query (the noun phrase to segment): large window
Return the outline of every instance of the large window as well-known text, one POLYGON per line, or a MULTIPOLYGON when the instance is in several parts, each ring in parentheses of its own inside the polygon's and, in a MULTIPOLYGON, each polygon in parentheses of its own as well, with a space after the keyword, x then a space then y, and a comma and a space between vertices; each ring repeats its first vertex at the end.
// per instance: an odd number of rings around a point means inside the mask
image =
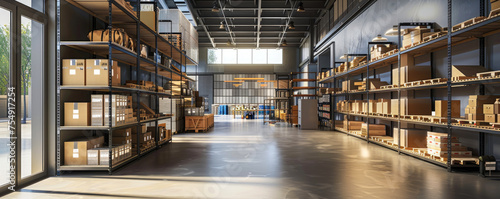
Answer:
POLYGON ((283 64, 283 49, 208 49, 207 60, 208 64, 283 64))

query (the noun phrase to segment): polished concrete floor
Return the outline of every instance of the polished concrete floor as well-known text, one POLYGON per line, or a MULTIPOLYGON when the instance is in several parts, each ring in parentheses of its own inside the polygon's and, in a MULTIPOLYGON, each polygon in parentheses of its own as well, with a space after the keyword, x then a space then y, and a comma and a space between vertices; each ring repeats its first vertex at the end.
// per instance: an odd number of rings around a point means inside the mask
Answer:
POLYGON ((389 150, 340 133, 329 131, 303 131, 290 127, 274 127, 255 121, 239 121, 225 120, 216 124, 214 129, 207 133, 192 133, 175 135, 173 143, 149 154, 141 159, 126 166, 112 175, 81 173, 67 173, 61 177, 51 177, 9 195, 5 198, 199 198, 221 198, 225 199, 248 198, 256 199, 269 198, 274 199, 309 198, 468 198, 499 198, 500 181, 478 177, 476 173, 448 173, 445 169, 389 150))

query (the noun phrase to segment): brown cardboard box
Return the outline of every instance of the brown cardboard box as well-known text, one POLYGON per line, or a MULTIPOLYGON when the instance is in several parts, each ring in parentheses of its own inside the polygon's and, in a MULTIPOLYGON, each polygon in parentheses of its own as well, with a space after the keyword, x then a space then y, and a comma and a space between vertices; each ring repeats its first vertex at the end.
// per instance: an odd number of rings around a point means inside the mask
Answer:
POLYGON ((83 59, 63 59, 62 70, 62 85, 67 86, 67 85, 71 85, 84 86, 86 82, 85 71, 85 60, 83 59))
POLYGON ((484 114, 476 114, 470 113, 468 114, 467 115, 467 119, 470 120, 484 120, 484 114))
POLYGON ((67 165, 86 165, 88 164, 87 159, 88 151, 86 150, 102 146, 103 141, 104 143, 104 138, 105 137, 101 136, 100 137, 86 138, 77 138, 71 141, 68 141, 64 142, 64 164, 67 165))
POLYGON ((491 2, 491 11, 495 10, 500 8, 500 1, 493 1, 495 2, 491 2))
POLYGON ((470 113, 470 107, 468 104, 465 109, 465 113, 466 115, 470 113))
MULTIPOLYGON (((144 133, 148 132, 147 126, 144 124, 143 124, 139 126, 139 129, 140 133, 144 133)), ((137 129, 138 128, 135 127, 131 128, 132 135, 133 134, 137 134, 137 129)))
POLYGON ((155 16, 155 12, 153 11, 141 11, 140 14, 141 22, 142 22, 154 31, 156 32, 157 30, 156 28, 157 24, 155 16))
POLYGON ((132 135, 132 131, 131 129, 133 128, 124 128, 126 129, 121 129, 113 130, 112 133, 113 137, 128 137, 132 135))
POLYGON ((64 108, 64 116, 65 120, 64 122, 64 126, 89 126, 90 124, 90 103, 72 102, 66 102, 64 108))
POLYGON ((400 139, 400 146, 406 147, 417 148, 426 148, 427 144, 427 132, 426 130, 416 129, 401 129, 398 135, 398 128, 394 128, 393 131, 394 143, 398 143, 398 139, 400 139))
MULTIPOLYGON (((401 76, 400 74, 401 80, 401 84, 403 84, 407 82, 410 82, 420 80, 431 79, 431 70, 430 66, 415 66, 414 62, 414 58, 413 55, 407 54, 402 54, 401 57, 401 76)), ((392 84, 394 85, 398 85, 399 83, 398 69, 397 65, 391 70, 393 70, 392 75, 392 84)))
MULTIPOLYGON (((435 103, 435 116, 438 117, 447 117, 447 106, 448 101, 446 100, 436 100, 435 103)), ((460 100, 452 100, 451 103, 451 117, 454 118, 460 118, 461 113, 460 112, 460 100)))
POLYGON ((94 94, 92 95, 91 96, 91 126, 103 126, 104 124, 104 96, 99 94, 94 94))
MULTIPOLYGON (((385 125, 373 124, 369 124, 369 133, 370 137, 375 136, 385 136, 386 134, 386 127, 385 125)), ((366 136, 367 134, 367 124, 363 122, 361 126, 361 135, 366 136)))
MULTIPOLYGON (((404 99, 400 99, 400 107, 399 105, 401 115, 431 115, 431 100, 427 99, 406 99, 402 98, 404 99)), ((390 114, 397 115, 398 115, 398 109, 397 102, 398 104, 398 99, 392 99, 391 101, 391 105, 390 114)))
POLYGON ((495 123, 497 122, 497 118, 495 117, 498 115, 492 114, 484 114, 484 121, 487 122, 491 123, 495 123))
POLYGON ((112 139, 113 145, 120 145, 132 143, 132 135, 125 137, 114 137, 114 135, 112 139))
POLYGON ((483 113, 486 114, 495 114, 494 109, 494 104, 483 104, 483 113))
POLYGON ((408 34, 404 34, 403 39, 403 47, 405 47, 412 44, 421 42, 423 38, 423 33, 430 32, 431 30, 427 28, 422 28, 418 27, 415 29, 408 34))
MULTIPOLYGON (((86 59, 86 85, 103 86, 109 86, 108 81, 109 82, 108 78, 109 60, 107 59, 86 59)), ((117 86, 121 85, 121 71, 117 61, 112 61, 111 71, 112 75, 112 85, 117 86)))
POLYGON ((469 98, 469 104, 467 104, 471 107, 478 107, 482 112, 483 104, 493 104, 498 96, 488 95, 470 95, 469 98))
POLYGON ((76 141, 70 141, 64 142, 64 164, 67 165, 87 165, 87 150, 92 148, 90 143, 89 140, 80 140, 76 141))
MULTIPOLYGON (((118 107, 117 96, 118 95, 112 95, 111 98, 111 111, 112 111, 111 115, 112 121, 111 125, 114 126, 119 125, 118 107)), ((109 95, 103 95, 104 99, 104 126, 109 126, 109 100, 109 95)))
POLYGON ((350 121, 344 120, 345 124, 344 129, 348 130, 349 131, 360 131, 361 129, 362 124, 366 123, 365 122, 359 121, 350 121))

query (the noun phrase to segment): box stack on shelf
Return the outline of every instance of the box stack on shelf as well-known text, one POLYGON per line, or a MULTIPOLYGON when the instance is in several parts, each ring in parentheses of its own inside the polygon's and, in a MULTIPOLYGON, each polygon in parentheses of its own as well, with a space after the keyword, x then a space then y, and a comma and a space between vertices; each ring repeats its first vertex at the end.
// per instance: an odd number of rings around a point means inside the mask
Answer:
MULTIPOLYGON (((58 172, 76 170, 95 170, 112 171, 128 162, 132 161, 163 144, 171 141, 171 128, 164 124, 160 125, 158 121, 171 118, 172 112, 160 112, 157 103, 161 97, 171 99, 172 81, 187 82, 193 81, 184 74, 185 64, 196 64, 191 57, 186 57, 184 52, 174 46, 156 32, 156 11, 142 10, 143 7, 155 7, 157 2, 133 2, 133 6, 124 1, 99 1, 73 0, 67 2, 70 7, 80 10, 95 21, 89 27, 101 27, 105 24, 107 29, 88 29, 88 37, 62 34, 57 36, 58 59, 62 61, 58 63, 57 94, 58 113, 57 144, 61 147, 57 150, 59 158, 57 168, 58 172), (140 21, 133 7, 141 13, 140 21), (179 66, 180 70, 176 71, 171 65, 179 66), (76 36, 77 41, 67 41, 68 37, 74 40, 76 36), (73 163, 69 160, 70 156, 75 159, 73 163), (99 139, 94 139, 95 135, 99 135, 99 139), (93 59, 84 59, 89 57, 96 57, 93 59), (136 34, 140 30, 140 37, 136 34), (145 126, 154 127, 149 129, 145 126)), ((62 18, 58 15, 61 24, 61 32, 74 28, 81 22, 79 18, 62 18)), ((66 6, 60 6, 61 12, 73 12, 66 6)), ((187 89, 179 94, 179 99, 188 93, 187 89)))
MULTIPOLYGON (((337 108, 333 113, 336 130, 356 135, 358 137, 405 154, 445 167, 478 166, 477 156, 489 154, 472 154, 485 149, 471 150, 462 146, 457 137, 450 148, 442 145, 427 145, 426 127, 432 127, 442 132, 461 131, 453 134, 459 136, 463 133, 469 132, 489 134, 498 134, 500 130, 500 97, 493 92, 500 81, 500 70, 493 64, 481 62, 487 57, 496 56, 495 52, 485 53, 468 63, 479 63, 483 65, 436 64, 431 67, 425 63, 435 63, 436 58, 428 55, 438 49, 446 49, 448 42, 447 37, 451 36, 452 45, 475 41, 482 36, 492 41, 497 38, 500 25, 500 1, 492 0, 490 14, 473 18, 457 24, 449 30, 434 23, 401 23, 394 30, 402 29, 403 34, 397 37, 403 41, 401 47, 389 44, 369 46, 368 52, 371 56, 369 62, 353 67, 348 63, 335 62, 334 73, 328 77, 325 73, 318 76, 319 83, 343 91, 333 94, 332 106, 337 108), (367 124, 362 119, 382 125, 405 123, 420 125, 417 130, 413 127, 391 128, 379 136, 372 133, 371 123, 367 133, 371 138, 360 136, 361 124, 367 124), (446 99, 447 88, 453 89, 450 111, 446 99), (370 79, 369 82, 377 82, 367 87, 366 76, 380 79, 370 79), (451 78, 445 73, 451 70, 451 78), (447 160, 449 153, 452 159, 447 160), (448 110, 452 114, 448 118, 448 110), (469 97, 468 103, 464 97, 469 97), (396 94, 401 93, 401 98, 396 94), (399 145, 396 140, 400 140, 399 145)), ((477 146, 484 147, 485 138, 479 137, 477 146)), ((473 51, 479 48, 474 46, 463 50, 473 51)), ((446 132, 441 138, 449 136, 446 132)))
POLYGON ((187 56, 191 57, 195 62, 198 62, 198 33, 194 27, 184 15, 181 10, 177 9, 160 9, 159 12, 158 21, 159 33, 172 43, 180 47, 179 49, 185 51, 187 56), (169 34, 171 33, 175 33, 175 35, 169 34), (166 22, 167 20, 172 22, 166 22))

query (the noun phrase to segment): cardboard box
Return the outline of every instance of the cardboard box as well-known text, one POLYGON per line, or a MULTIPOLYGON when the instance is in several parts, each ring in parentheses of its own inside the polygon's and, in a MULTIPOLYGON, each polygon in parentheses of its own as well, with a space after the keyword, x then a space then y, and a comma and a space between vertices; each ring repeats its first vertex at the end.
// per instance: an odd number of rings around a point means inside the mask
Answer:
MULTIPOLYGON (((98 148, 99 152, 99 165, 109 165, 109 156, 110 158, 109 151, 109 147, 98 148)), ((112 155, 111 158, 113 162, 115 158, 116 157, 112 155)), ((115 149, 115 147, 113 147, 112 151, 116 150, 115 149)))
POLYGON ((101 146, 104 140, 104 136, 99 136, 101 137, 83 138, 77 138, 71 141, 68 141, 64 142, 64 164, 67 165, 87 165, 88 163, 88 150, 91 149, 101 146))
POLYGON ((496 114, 485 114, 484 117, 484 121, 487 122, 492 123, 496 123, 497 121, 496 114))
POLYGON ((429 32, 431 32, 431 29, 418 27, 406 34, 404 34, 403 39, 403 47, 405 47, 412 44, 421 42, 423 38, 423 34, 429 32))
POLYGON ((85 60, 83 59, 63 59, 62 64, 62 85, 66 86, 70 85, 83 86, 86 84, 85 67, 85 60))
POLYGON ((369 124, 369 126, 367 126, 367 124, 363 122, 361 126, 361 134, 362 136, 366 136, 368 132, 367 127, 369 127, 369 133, 370 137, 375 136, 385 136, 386 134, 386 127, 385 125, 373 124, 369 124))
POLYGON ((96 94, 98 95, 95 94, 91 95, 91 126, 103 126, 104 124, 104 96, 102 95, 96 94))
POLYGON ((141 11, 140 14, 141 22, 142 22, 154 31, 156 32, 157 30, 157 26, 156 15, 154 11, 141 11))
POLYGON ((360 121, 350 121, 344 120, 345 123, 344 128, 345 129, 349 131, 360 131, 361 129, 362 124, 366 122, 360 121))
POLYGON ((483 104, 483 113, 486 114, 495 114, 494 109, 494 104, 483 104))
POLYGON ((481 113, 482 113, 483 109, 483 104, 493 104, 498 96, 488 95, 470 95, 469 98, 469 104, 467 104, 471 107, 478 107, 476 108, 482 112, 478 112, 481 113))
POLYGON ((500 9, 500 1, 493 1, 495 2, 491 2, 491 11, 498 9, 500 9))
MULTIPOLYGON (((103 86, 109 86, 109 71, 108 73, 109 68, 108 59, 86 59, 86 85, 103 86)), ((121 70, 119 66, 117 61, 112 61, 111 71, 112 77, 112 86, 121 86, 121 70)))
MULTIPOLYGON (((139 130, 140 132, 138 133, 144 133, 148 132, 147 126, 145 124, 141 124, 140 126, 139 124, 139 130)), ((132 135, 133 134, 137 134, 137 129, 138 128, 135 127, 131 128, 132 135)))
POLYGON ((393 128, 393 133, 394 143, 398 143, 398 139, 400 139, 400 146, 414 148, 426 148, 427 144, 427 132, 426 130, 416 129, 403 129, 403 128, 399 131, 398 132, 398 128, 393 128))
MULTIPOLYGON (((448 101, 446 100, 436 100, 435 103, 435 116, 438 117, 445 117, 449 116, 447 114, 448 101)), ((451 103, 451 117, 454 118, 460 118, 461 113, 460 112, 460 100, 452 100, 451 103)))
POLYGON ((66 102, 64 106, 64 126, 89 126, 90 124, 90 103, 82 102, 66 102))
POLYGON ((112 136, 115 137, 128 137, 132 135, 132 131, 131 129, 133 128, 124 128, 126 129, 121 129, 113 130, 112 132, 112 136))
MULTIPOLYGON (((448 141, 448 137, 447 133, 441 133, 428 131, 427 134, 427 141, 432 141, 437 142, 444 143, 448 141)), ((458 143, 458 139, 456 137, 452 136, 451 139, 452 141, 450 142, 454 143, 458 143)))
POLYGON ((401 77, 401 84, 403 84, 409 82, 421 80, 431 79, 431 67, 429 66, 415 66, 414 59, 413 55, 406 54, 402 54, 401 57, 401 74, 402 75, 398 76, 398 70, 399 72, 397 65, 391 70, 393 70, 392 75, 392 85, 399 85, 399 77, 401 77))
POLYGON ((100 160, 98 159, 100 158, 99 153, 99 149, 95 148, 96 149, 91 149, 87 150, 87 164, 90 165, 99 165, 100 160))
MULTIPOLYGON (((113 126, 117 126, 119 123, 118 119, 119 119, 117 111, 118 107, 117 102, 117 95, 112 95, 111 98, 111 112, 112 110, 111 117, 111 121, 112 121, 111 125, 113 126)), ((109 108, 109 95, 103 95, 104 97, 104 126, 109 126, 109 115, 110 117, 109 108)))

